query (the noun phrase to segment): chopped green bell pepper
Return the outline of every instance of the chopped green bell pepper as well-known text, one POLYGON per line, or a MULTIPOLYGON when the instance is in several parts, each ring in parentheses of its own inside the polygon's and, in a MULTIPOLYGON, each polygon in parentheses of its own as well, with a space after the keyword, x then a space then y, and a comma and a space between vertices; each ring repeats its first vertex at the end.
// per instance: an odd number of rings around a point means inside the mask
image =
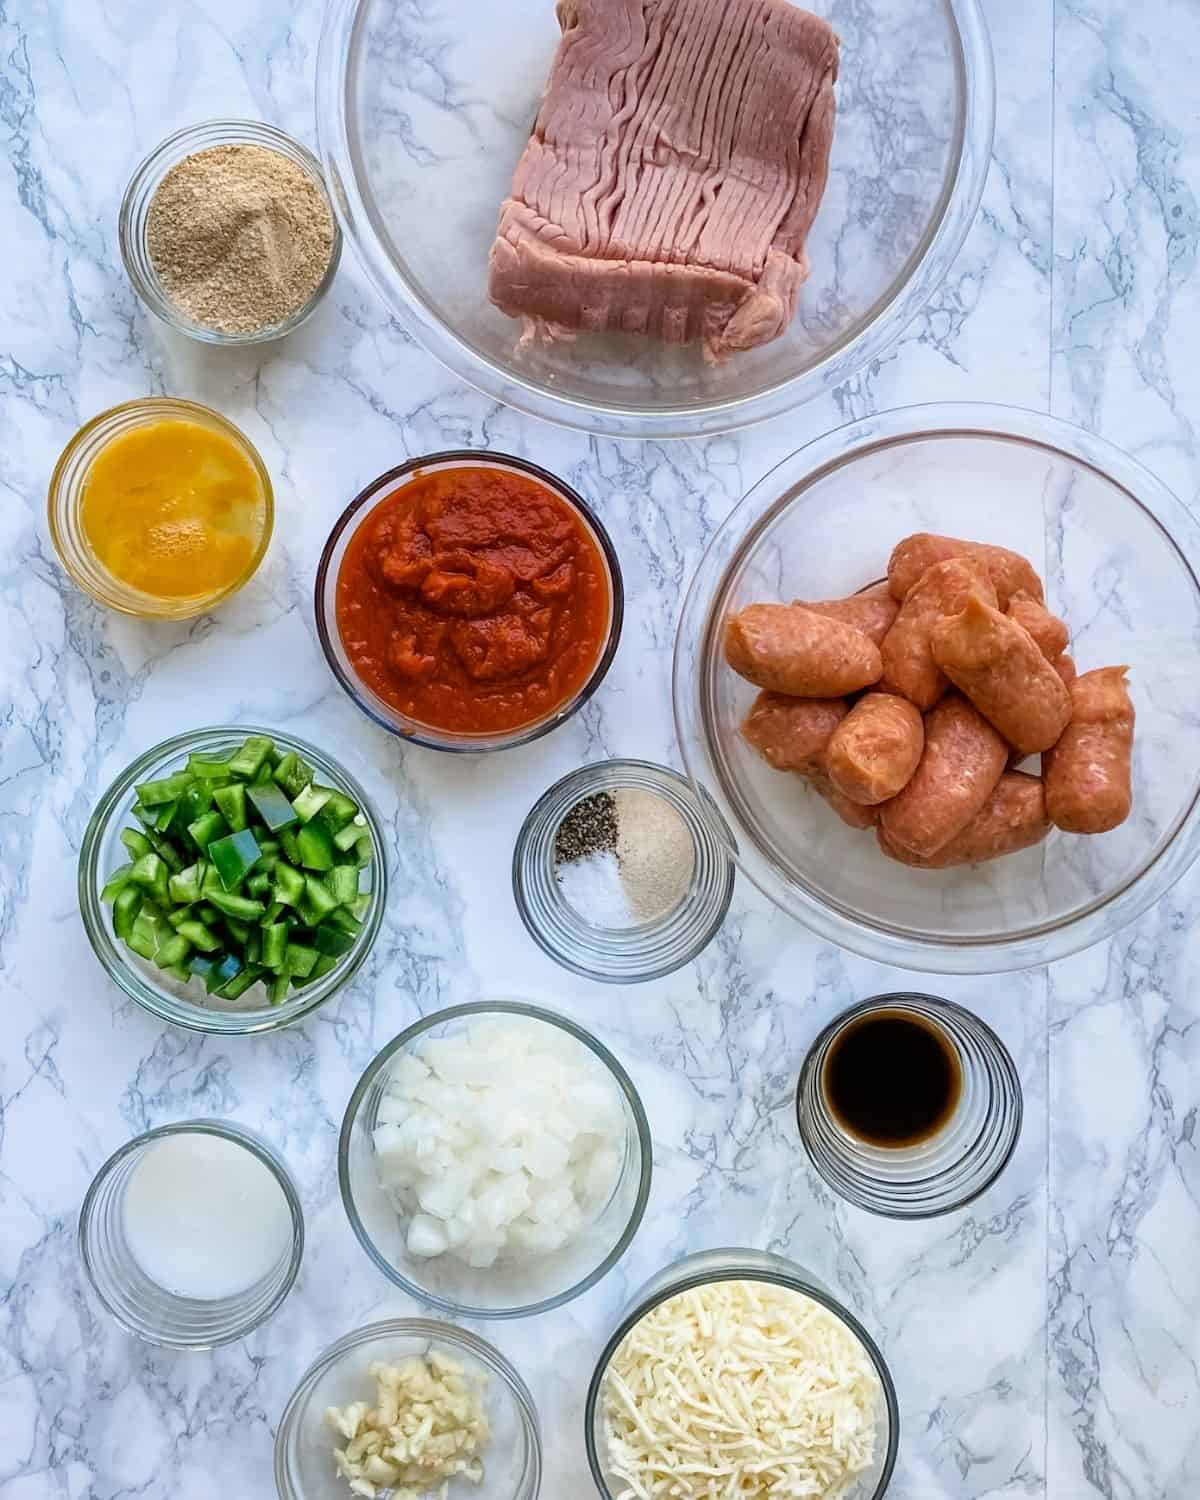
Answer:
POLYGON ((246 789, 250 801, 258 815, 272 832, 286 828, 296 823, 297 815, 291 803, 278 786, 271 784, 253 785, 246 789))
POLYGON ((253 779, 274 748, 273 741, 266 736, 250 736, 230 760, 229 769, 232 775, 248 780, 253 779))
POLYGON ((239 886, 257 862, 260 852, 258 843, 252 831, 245 829, 214 840, 207 845, 208 858, 217 872, 226 891, 233 891, 239 886))
POLYGON ((229 785, 216 788, 213 794, 213 800, 232 831, 238 832, 248 827, 247 812, 246 789, 242 783, 230 783, 229 785))

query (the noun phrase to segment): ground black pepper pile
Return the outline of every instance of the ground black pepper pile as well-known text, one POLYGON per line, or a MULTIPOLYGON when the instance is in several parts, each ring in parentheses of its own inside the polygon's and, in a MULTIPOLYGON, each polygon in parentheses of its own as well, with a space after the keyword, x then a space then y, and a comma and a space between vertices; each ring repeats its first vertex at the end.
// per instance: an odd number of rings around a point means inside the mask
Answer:
POLYGON ((573 806, 559 824, 555 838, 555 864, 567 863, 586 858, 591 855, 616 849, 618 830, 616 807, 612 795, 606 791, 586 796, 573 806))

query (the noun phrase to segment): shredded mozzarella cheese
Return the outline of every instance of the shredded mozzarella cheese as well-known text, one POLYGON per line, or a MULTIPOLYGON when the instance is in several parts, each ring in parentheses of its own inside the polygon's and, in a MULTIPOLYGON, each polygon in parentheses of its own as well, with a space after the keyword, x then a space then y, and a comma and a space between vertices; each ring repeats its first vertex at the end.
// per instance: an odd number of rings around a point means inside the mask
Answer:
POLYGON ((878 1375, 864 1346, 833 1313, 799 1292, 756 1280, 727 1280, 682 1293, 653 1308, 623 1339, 608 1368, 603 1396, 603 1425, 610 1470, 625 1486, 619 1500, 838 1500, 873 1462, 881 1392, 878 1375))

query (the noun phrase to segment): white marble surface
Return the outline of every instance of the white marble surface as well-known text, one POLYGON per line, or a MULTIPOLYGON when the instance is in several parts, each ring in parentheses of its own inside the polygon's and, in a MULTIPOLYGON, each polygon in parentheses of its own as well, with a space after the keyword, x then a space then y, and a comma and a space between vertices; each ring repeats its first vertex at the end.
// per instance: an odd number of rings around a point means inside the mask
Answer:
POLYGON ((642 1087, 657 1145, 652 1206, 634 1249, 604 1284, 556 1315, 491 1331, 532 1384, 544 1418, 548 1500, 585 1500, 580 1413, 587 1373, 629 1289, 682 1250, 739 1241, 786 1251, 830 1281, 879 1337, 897 1376, 904 1419, 897 1500, 1030 1496, 1059 1500, 1190 1500, 1200 1489, 1200 1171, 1194 1139, 1200 1076, 1191 878, 1122 939, 1043 973, 936 986, 990 1018, 1015 1051, 1028 1119, 1018 1155, 999 1184, 969 1211, 921 1227, 891 1225, 843 1207, 805 1167, 789 1105, 805 1045, 836 1009, 901 977, 818 944, 742 886, 722 936, 696 965, 661 983, 622 992, 568 977, 533 948, 511 909, 506 872, 515 830, 536 793, 569 766, 613 752, 673 759, 666 703, 674 611, 707 536, 747 486, 781 455, 850 414, 921 399, 992 399, 1054 409, 1133 449, 1191 502, 1196 496, 1199 132, 1194 103, 1200 52, 1193 0, 990 0, 1001 107, 984 211, 946 284, 897 348, 830 399, 752 433, 690 445, 595 442, 520 419, 462 388, 401 335, 347 259, 332 296, 303 333, 265 355, 210 355, 168 337, 137 305, 117 261, 115 209, 131 165, 171 127, 216 114, 262 116, 311 139, 317 5, 289 0, 171 0, 164 4, 14 0, 0 7, 2 346, 0 350, 0 697, 0 1496, 3 1500, 251 1497, 269 1493, 273 1430, 294 1380, 318 1349, 367 1318, 412 1310, 370 1267, 351 1236, 335 1190, 334 1138, 353 1081, 374 1051, 418 1012, 485 993, 542 997, 599 1030, 642 1087), (241 717, 291 726, 338 751, 367 782, 390 826, 391 910, 368 974, 310 1023, 263 1039, 208 1040, 159 1027, 102 979, 75 910, 75 858, 90 806, 111 777, 140 749, 178 727, 241 717), (571 726, 529 749, 483 763, 401 751, 349 706, 320 660, 309 607, 312 570, 332 517, 363 482, 404 455, 478 442, 531 455, 568 476, 600 507, 621 548, 630 603, 623 644, 606 688, 571 726), (196 1114, 223 1115, 260 1127, 285 1155, 302 1190, 311 1241, 298 1289, 275 1320, 247 1343, 206 1357, 156 1353, 120 1334, 84 1294, 74 1249, 76 1210, 93 1171, 122 1140, 149 1125, 196 1114), (235 604, 190 626, 150 628, 102 614, 58 571, 44 524, 44 489, 57 452, 79 423, 110 403, 149 391, 212 402, 247 429, 273 471, 282 518, 267 566, 235 604))

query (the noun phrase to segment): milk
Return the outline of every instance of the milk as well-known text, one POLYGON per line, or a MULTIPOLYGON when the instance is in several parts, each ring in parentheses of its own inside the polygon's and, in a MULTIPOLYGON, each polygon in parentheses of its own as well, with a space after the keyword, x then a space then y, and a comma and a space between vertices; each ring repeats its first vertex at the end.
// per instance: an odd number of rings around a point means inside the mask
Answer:
POLYGON ((173 1295, 191 1299, 215 1300, 243 1293, 273 1269, 288 1250, 292 1239, 292 1220, 285 1194, 273 1174, 250 1150, 232 1140, 198 1131, 163 1138, 148 1147, 131 1173, 123 1199, 123 1225, 129 1250, 147 1276, 173 1295))

